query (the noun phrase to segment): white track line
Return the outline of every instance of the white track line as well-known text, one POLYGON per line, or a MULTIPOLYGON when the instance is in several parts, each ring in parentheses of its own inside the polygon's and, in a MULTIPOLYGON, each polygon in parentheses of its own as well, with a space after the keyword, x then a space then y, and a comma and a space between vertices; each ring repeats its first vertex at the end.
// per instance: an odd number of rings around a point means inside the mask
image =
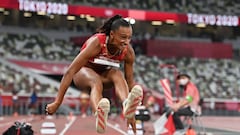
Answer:
MULTIPOLYGON (((72 117, 74 118, 68 123, 67 123, 65 127, 59 135, 64 135, 64 134, 71 126, 76 119, 76 117, 72 117)), ((115 130, 120 133, 124 135, 128 135, 128 134, 119 128, 115 126, 110 123, 107 123, 107 126, 114 129, 115 130)))
POLYGON ((70 122, 65 125, 65 127, 59 135, 64 135, 64 134, 71 126, 76 119, 76 117, 74 115, 70 122))
POLYGON ((107 123, 107 127, 108 125, 109 127, 114 129, 124 135, 128 135, 128 134, 119 128, 115 126, 110 123, 107 123))

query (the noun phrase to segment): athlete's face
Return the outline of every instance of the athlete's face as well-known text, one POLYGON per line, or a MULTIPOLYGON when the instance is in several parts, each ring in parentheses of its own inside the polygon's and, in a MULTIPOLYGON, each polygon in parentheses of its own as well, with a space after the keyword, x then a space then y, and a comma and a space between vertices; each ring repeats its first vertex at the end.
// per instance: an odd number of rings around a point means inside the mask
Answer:
POLYGON ((119 49, 117 50, 121 51, 130 44, 130 43, 132 36, 132 27, 124 27, 120 26, 119 29, 110 32, 110 44, 114 46, 114 48, 119 49))

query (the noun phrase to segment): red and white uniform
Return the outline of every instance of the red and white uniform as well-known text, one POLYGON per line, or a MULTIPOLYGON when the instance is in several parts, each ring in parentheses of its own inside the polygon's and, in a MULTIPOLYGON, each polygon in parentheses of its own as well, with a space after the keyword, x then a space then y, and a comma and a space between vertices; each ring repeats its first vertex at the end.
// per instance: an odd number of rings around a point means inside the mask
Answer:
MULTIPOLYGON (((101 47, 101 52, 96 56, 90 59, 89 60, 90 63, 93 63, 103 65, 110 67, 120 67, 120 63, 124 58, 127 52, 127 47, 121 52, 122 53, 116 56, 110 55, 109 54, 107 48, 108 36, 105 35, 107 34, 102 33, 98 33, 96 34, 95 34, 91 37, 97 36, 100 42, 100 44, 99 44, 101 47)), ((85 42, 82 47, 81 50, 83 50, 87 46, 86 42, 85 42)))
POLYGON ((187 85, 184 91, 184 97, 189 96, 191 96, 193 99, 191 103, 190 102, 190 107, 195 110, 198 110, 199 102, 200 99, 199 92, 196 86, 190 81, 187 85))

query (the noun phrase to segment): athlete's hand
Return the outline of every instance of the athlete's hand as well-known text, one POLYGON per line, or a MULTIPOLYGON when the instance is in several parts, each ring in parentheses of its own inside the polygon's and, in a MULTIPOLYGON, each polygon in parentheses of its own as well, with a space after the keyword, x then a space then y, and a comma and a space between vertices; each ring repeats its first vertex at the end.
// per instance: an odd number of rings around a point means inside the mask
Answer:
POLYGON ((46 114, 51 115, 55 113, 60 105, 59 103, 53 102, 51 103, 46 105, 45 112, 46 110, 46 114))
POLYGON ((131 118, 128 118, 127 121, 127 126, 128 128, 130 124, 134 133, 135 135, 136 133, 136 121, 135 117, 131 118))

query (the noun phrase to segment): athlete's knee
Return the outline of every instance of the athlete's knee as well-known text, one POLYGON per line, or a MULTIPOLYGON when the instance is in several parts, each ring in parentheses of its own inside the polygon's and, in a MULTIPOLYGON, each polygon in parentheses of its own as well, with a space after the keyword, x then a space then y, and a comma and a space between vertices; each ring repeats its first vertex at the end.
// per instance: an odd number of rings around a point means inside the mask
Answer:
POLYGON ((110 71, 110 75, 112 79, 119 79, 124 78, 123 72, 121 70, 117 69, 113 69, 110 71))
POLYGON ((94 79, 90 81, 90 86, 92 90, 96 90, 94 89, 98 90, 102 90, 103 88, 103 81, 102 83, 101 79, 94 79))
POLYGON ((113 74, 117 74, 115 75, 121 74, 122 76, 122 71, 118 69, 113 68, 113 70, 112 68, 110 72, 113 74))

